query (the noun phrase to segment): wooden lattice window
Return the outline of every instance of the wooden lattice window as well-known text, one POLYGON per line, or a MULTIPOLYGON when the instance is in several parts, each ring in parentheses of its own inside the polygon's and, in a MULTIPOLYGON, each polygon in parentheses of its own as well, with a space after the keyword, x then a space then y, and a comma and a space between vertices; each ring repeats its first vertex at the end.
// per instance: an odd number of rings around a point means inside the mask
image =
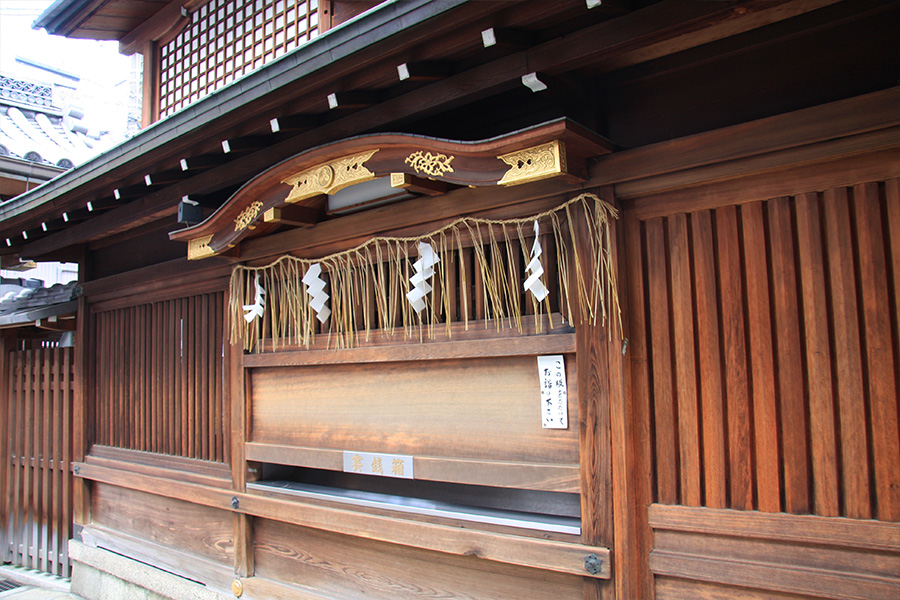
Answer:
POLYGON ((320 30, 320 13, 319 0, 212 0, 190 16, 190 23, 171 41, 160 47, 159 64, 159 118, 167 116, 317 36, 320 30))

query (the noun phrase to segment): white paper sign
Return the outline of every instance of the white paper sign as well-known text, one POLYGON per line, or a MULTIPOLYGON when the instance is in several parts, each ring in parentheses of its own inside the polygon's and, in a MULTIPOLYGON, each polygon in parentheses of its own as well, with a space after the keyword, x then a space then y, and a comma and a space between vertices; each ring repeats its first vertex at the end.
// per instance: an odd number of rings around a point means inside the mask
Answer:
POLYGON ((564 359, 562 355, 546 355, 537 357, 541 390, 541 411, 543 428, 562 429, 568 429, 567 406, 567 389, 564 359))

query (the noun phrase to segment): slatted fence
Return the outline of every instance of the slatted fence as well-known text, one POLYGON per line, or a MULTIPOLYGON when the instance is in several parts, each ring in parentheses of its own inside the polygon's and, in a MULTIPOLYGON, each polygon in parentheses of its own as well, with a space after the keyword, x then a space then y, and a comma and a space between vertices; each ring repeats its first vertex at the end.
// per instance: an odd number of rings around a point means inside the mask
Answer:
POLYGON ((67 577, 71 571, 66 544, 72 533, 72 480, 69 466, 72 454, 72 402, 74 385, 73 352, 71 348, 40 348, 10 352, 2 359, 7 361, 0 403, 0 561, 67 577))

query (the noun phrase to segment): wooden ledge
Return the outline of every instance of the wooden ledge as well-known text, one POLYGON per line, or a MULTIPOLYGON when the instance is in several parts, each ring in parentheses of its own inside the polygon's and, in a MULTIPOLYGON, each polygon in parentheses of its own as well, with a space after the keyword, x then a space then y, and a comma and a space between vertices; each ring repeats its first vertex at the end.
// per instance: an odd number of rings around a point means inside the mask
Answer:
POLYGON ((611 577, 609 548, 447 526, 316 505, 298 500, 284 500, 148 475, 87 463, 75 463, 80 478, 184 501, 232 512, 346 535, 462 556, 474 556, 485 560, 606 580, 611 577), (584 559, 592 553, 601 560, 600 570, 594 574, 587 572, 584 559))

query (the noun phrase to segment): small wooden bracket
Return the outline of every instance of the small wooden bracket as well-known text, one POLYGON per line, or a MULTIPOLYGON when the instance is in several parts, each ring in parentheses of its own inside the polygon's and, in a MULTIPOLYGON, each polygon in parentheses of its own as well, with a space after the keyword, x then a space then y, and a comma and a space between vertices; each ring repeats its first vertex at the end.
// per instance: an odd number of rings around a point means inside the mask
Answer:
POLYGON ((270 208, 264 212, 263 221, 267 223, 274 223, 302 227, 311 227, 320 221, 322 216, 322 211, 308 206, 292 205, 281 207, 276 207, 270 208))
POLYGON ((391 173, 391 186, 395 188, 407 189, 409 192, 432 196, 440 195, 446 193, 450 187, 447 183, 439 181, 431 180, 404 173, 391 173))

